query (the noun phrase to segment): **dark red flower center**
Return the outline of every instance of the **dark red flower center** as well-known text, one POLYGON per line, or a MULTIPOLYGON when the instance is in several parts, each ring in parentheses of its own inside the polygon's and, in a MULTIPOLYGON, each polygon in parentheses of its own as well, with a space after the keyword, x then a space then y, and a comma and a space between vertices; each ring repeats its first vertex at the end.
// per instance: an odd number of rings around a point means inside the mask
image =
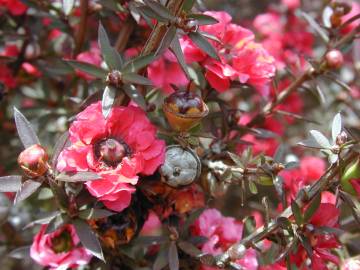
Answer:
POLYGON ((130 150, 127 144, 119 140, 112 138, 108 138, 106 139, 98 142, 95 146, 95 154, 98 159, 107 165, 112 167, 116 167, 122 160, 124 157, 129 155, 130 154, 130 150))
POLYGON ((69 252, 73 247, 74 245, 71 234, 68 230, 63 230, 60 234, 51 239, 52 249, 55 253, 69 252))

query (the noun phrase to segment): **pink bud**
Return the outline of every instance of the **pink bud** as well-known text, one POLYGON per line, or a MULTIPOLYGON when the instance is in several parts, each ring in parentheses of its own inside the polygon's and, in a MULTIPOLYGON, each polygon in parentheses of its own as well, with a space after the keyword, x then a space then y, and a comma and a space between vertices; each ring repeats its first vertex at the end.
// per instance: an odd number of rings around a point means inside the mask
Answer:
POLYGON ((341 67, 344 61, 343 55, 341 51, 335 49, 330 51, 325 55, 327 65, 331 68, 336 69, 341 67))

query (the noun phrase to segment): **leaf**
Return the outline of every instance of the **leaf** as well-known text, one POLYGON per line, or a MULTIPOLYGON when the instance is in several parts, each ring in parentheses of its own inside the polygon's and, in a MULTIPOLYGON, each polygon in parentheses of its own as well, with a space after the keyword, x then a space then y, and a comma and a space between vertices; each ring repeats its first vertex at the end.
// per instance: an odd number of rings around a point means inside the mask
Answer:
POLYGON ((203 14, 188 14, 187 17, 193 19, 197 21, 197 25, 209 25, 219 23, 219 21, 215 18, 211 16, 203 14))
POLYGON ((12 258, 19 259, 30 258, 30 250, 31 246, 23 246, 11 251, 8 255, 8 256, 12 258))
POLYGON ((280 144, 276 150, 275 154, 274 155, 274 161, 280 163, 284 161, 285 155, 285 150, 286 150, 284 145, 282 144, 280 144))
POLYGON ((57 140, 53 150, 52 158, 51 163, 54 167, 56 167, 58 158, 63 149, 69 146, 70 146, 69 133, 68 131, 66 132, 60 136, 61 137, 57 140))
POLYGON ((332 139, 335 144, 336 140, 337 136, 341 133, 342 129, 342 123, 341 114, 339 113, 337 114, 336 114, 333 120, 332 125, 332 139))
POLYGON ((175 18, 166 7, 159 3, 155 1, 151 0, 144 0, 144 3, 155 13, 167 21, 173 21, 175 18))
POLYGON ((164 268, 168 263, 168 256, 167 252, 168 250, 167 245, 163 245, 159 252, 158 253, 153 266, 153 270, 160 270, 164 268))
POLYGON ((20 189, 16 194, 14 201, 14 204, 16 204, 26 199, 36 192, 41 185, 43 183, 30 180, 26 180, 22 185, 20 189))
POLYGON ((87 219, 85 220, 92 219, 98 219, 108 217, 115 214, 114 212, 109 211, 105 209, 101 209, 89 208, 91 209, 86 209, 79 212, 79 217, 82 219, 87 219))
POLYGON ((55 180, 57 181, 70 182, 81 182, 92 181, 101 179, 101 176, 93 172, 63 172, 56 176, 55 180))
POLYGON ((209 43, 209 41, 200 34, 196 32, 192 32, 188 34, 189 38, 201 49, 205 52, 211 57, 217 60, 219 60, 219 58, 216 51, 213 46, 209 43))
POLYGON ((304 214, 304 221, 307 222, 308 222, 317 210, 319 208, 321 201, 321 194, 319 193, 311 202, 309 206, 306 210, 304 214))
POLYGON ((158 22, 162 22, 167 23, 169 20, 160 16, 159 14, 153 11, 150 7, 146 6, 139 6, 141 7, 137 7, 136 9, 142 16, 149 26, 153 26, 152 25, 151 19, 154 19, 158 21, 158 22))
POLYGON ((14 109, 14 117, 16 125, 17 131, 21 141, 25 148, 27 148, 35 144, 40 144, 39 140, 29 121, 26 118, 15 106, 14 109))
POLYGON ((109 116, 110 113, 115 100, 116 94, 116 88, 115 88, 112 86, 106 86, 103 93, 102 102, 102 112, 105 119, 109 116))
POLYGON ((168 49, 175 37, 177 32, 177 30, 176 26, 172 25, 167 29, 167 30, 163 38, 162 39, 160 44, 155 53, 155 56, 163 54, 168 49))
POLYGON ((258 192, 258 191, 257 187, 254 182, 250 181, 249 182, 249 189, 252 194, 257 194, 258 192))
POLYGON ((191 10, 195 2, 195 0, 185 0, 183 6, 183 11, 184 11, 186 12, 191 10))
POLYGON ((229 152, 227 152, 227 153, 231 159, 235 164, 241 168, 244 168, 245 167, 242 162, 240 157, 237 155, 233 153, 229 152))
POLYGON ((126 94, 137 104, 144 110, 146 110, 146 102, 143 96, 142 96, 134 85, 124 85, 123 87, 126 94))
POLYGON ((47 213, 46 215, 41 218, 38 219, 31 222, 25 226, 24 226, 23 230, 25 230, 39 224, 48 224, 56 217, 61 214, 60 211, 55 211, 53 212, 47 213))
POLYGON ((174 38, 170 46, 170 49, 173 53, 177 59, 181 67, 185 74, 188 79, 191 77, 189 73, 188 67, 186 63, 184 55, 179 41, 178 38, 174 38))
POLYGON ((310 259, 311 259, 313 252, 311 244, 308 238, 302 235, 298 237, 300 238, 299 239, 302 245, 306 251, 310 259))
POLYGON ((152 82, 147 78, 138 74, 134 73, 127 73, 122 75, 122 78, 125 83, 133 83, 143 85, 147 85, 151 86, 152 84, 152 82))
POLYGON ((155 60, 156 57, 152 54, 148 54, 150 55, 140 56, 137 57, 132 59, 125 64, 121 71, 123 74, 128 73, 134 73, 145 67, 155 60))
POLYGON ((183 241, 179 241, 178 243, 178 247, 184 252, 192 257, 197 257, 201 255, 202 253, 197 247, 192 244, 188 242, 183 241))
POLYGON ((72 60, 66 60, 66 64, 67 63, 74 68, 80 70, 93 76, 96 78, 103 79, 103 80, 107 77, 108 71, 105 70, 92 64, 91 64, 84 62, 72 60))
POLYGON ((22 183, 22 176, 16 175, 9 175, 11 176, 6 176, 0 177, 0 192, 16 192, 20 190, 22 183))
POLYGON ((74 4, 75 0, 62 0, 63 4, 62 7, 63 5, 63 10, 65 15, 68 16, 71 12, 74 6, 74 4))
POLYGON ((319 24, 315 21, 313 17, 312 17, 306 13, 302 11, 300 11, 300 14, 309 24, 317 33, 326 44, 329 42, 329 38, 328 35, 323 28, 321 28, 319 24))
POLYGON ((318 142, 312 137, 310 137, 310 138, 303 141, 296 143, 299 145, 304 147, 320 149, 322 148, 322 146, 318 144, 318 142))
POLYGON ((100 243, 99 241, 90 227, 86 222, 80 219, 75 219, 77 220, 73 220, 73 224, 75 227, 78 236, 83 246, 96 257, 105 262, 105 261, 101 247, 100 243))
POLYGON ((215 36, 206 32, 200 31, 197 32, 202 35, 202 36, 214 41, 218 43, 222 43, 221 40, 220 40, 215 36))
POLYGON ((45 234, 47 234, 51 233, 55 231, 61 227, 65 224, 64 216, 62 215, 57 215, 56 217, 51 220, 48 224, 46 228, 45 234))
POLYGON ((295 161, 292 161, 285 164, 285 169, 293 169, 299 167, 299 163, 295 161))
POLYGON ((330 142, 328 140, 322 133, 316 130, 310 130, 310 134, 313 139, 323 148, 331 148, 330 142))
POLYGON ((182 225, 181 234, 183 235, 186 233, 189 228, 199 217, 201 215, 205 209, 206 208, 202 208, 194 210, 186 220, 183 226, 182 225))
POLYGON ((169 269, 172 270, 179 270, 179 261, 177 248, 175 240, 174 242, 173 240, 170 244, 168 255, 169 265, 169 269))
POLYGON ((106 63, 109 67, 110 69, 117 70, 121 70, 123 63, 122 57, 120 55, 111 45, 107 34, 105 29, 104 28, 101 23, 99 23, 98 36, 98 41, 100 49, 101 49, 102 55, 106 63))
POLYGON ((304 221, 301 211, 297 203, 295 202, 297 201, 292 201, 291 206, 292 212, 294 216, 295 220, 298 225, 302 225, 304 221))
POLYGON ((279 175, 273 178, 273 183, 276 191, 283 205, 284 206, 286 202, 285 194, 284 189, 283 178, 279 175))

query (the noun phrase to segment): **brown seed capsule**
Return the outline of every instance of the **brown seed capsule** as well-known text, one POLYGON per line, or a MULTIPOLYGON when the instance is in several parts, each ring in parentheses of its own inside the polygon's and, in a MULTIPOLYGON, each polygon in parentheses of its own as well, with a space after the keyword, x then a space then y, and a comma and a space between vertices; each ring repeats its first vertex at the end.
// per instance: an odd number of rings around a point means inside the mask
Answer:
POLYGON ((325 55, 326 62, 328 67, 335 69, 340 68, 343 64, 344 60, 342 52, 338 50, 335 49, 330 51, 325 55))
POLYGON ((200 97, 195 94, 191 92, 183 91, 177 91, 166 98, 163 106, 163 110, 168 121, 170 125, 175 131, 182 132, 188 131, 190 129, 200 122, 201 119, 205 117, 208 113, 208 109, 206 105, 200 97))
POLYGON ((48 168, 48 163, 47 165, 48 157, 48 156, 45 150, 41 145, 36 144, 27 148, 22 152, 20 154, 18 158, 18 163, 19 165, 24 171, 28 176, 33 178, 42 176, 47 172, 48 168))

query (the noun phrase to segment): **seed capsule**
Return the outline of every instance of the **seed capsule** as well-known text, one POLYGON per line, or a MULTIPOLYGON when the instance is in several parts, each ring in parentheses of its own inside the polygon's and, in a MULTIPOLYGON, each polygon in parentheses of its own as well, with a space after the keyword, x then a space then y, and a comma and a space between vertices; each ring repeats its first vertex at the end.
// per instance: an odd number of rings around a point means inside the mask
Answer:
POLYGON ((45 150, 41 145, 36 144, 27 148, 22 152, 20 154, 18 158, 18 163, 19 165, 24 171, 28 176, 33 178, 42 176, 47 172, 48 168, 48 163, 47 165, 48 157, 48 156, 45 150))
POLYGON ((170 186, 175 188, 188 185, 195 181, 199 177, 201 170, 201 164, 199 159, 197 155, 191 150, 182 148, 180 145, 167 146, 165 162, 161 167, 160 172, 162 176, 161 180, 170 186))
POLYGON ((191 92, 183 91, 177 91, 171 95, 167 98, 166 98, 163 106, 163 110, 168 121, 170 125, 175 131, 182 132, 188 131, 190 129, 200 122, 201 119, 205 117, 208 113, 208 109, 206 105, 200 97, 195 94, 191 92))

